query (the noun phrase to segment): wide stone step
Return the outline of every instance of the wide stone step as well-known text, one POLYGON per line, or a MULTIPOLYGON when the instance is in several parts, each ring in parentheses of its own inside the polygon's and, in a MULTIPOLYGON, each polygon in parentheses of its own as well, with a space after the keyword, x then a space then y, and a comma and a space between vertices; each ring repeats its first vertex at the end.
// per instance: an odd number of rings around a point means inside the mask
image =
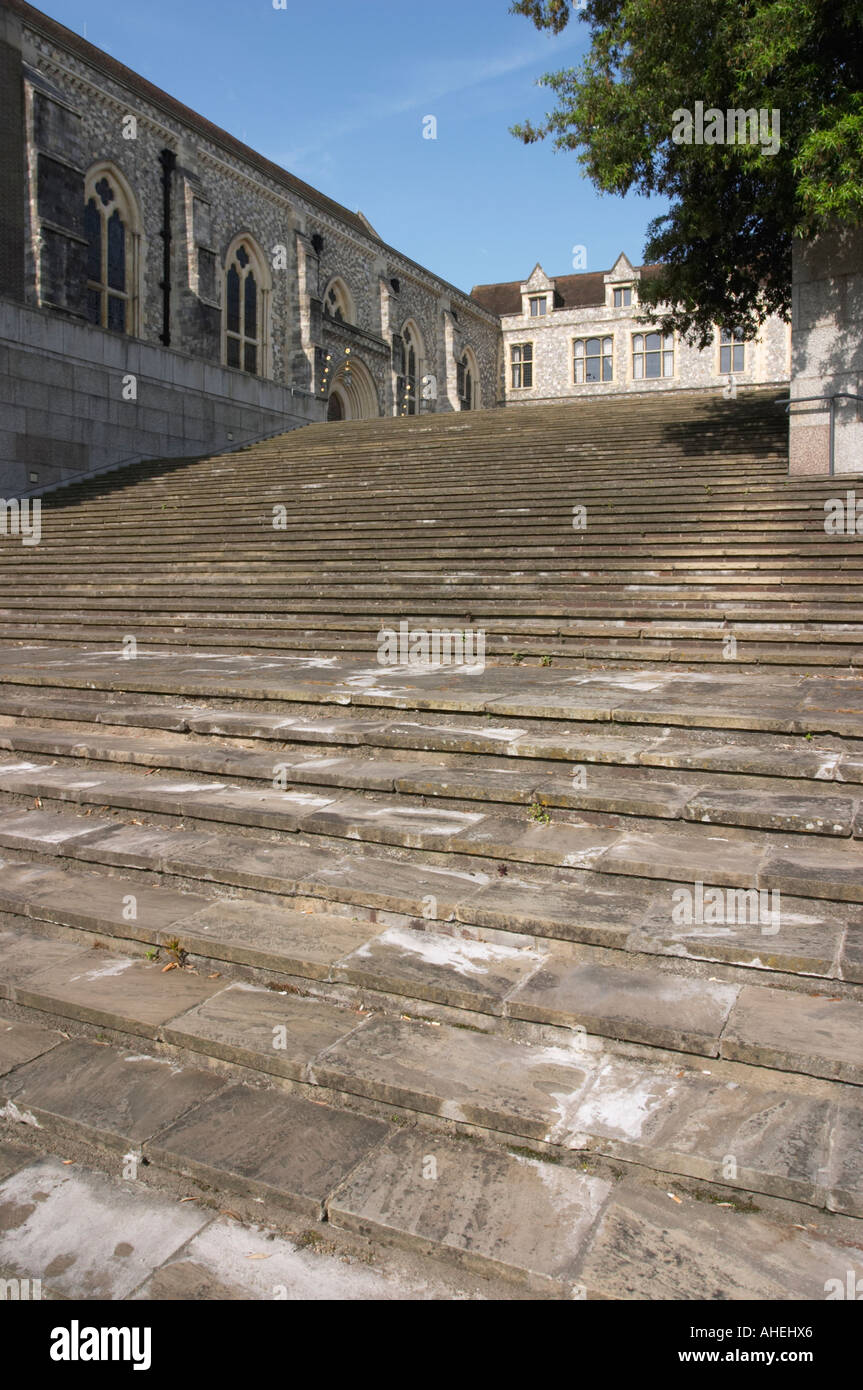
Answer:
MULTIPOLYGON (((572 620, 555 616, 536 616, 526 607, 505 617, 440 606, 435 610, 418 609, 403 602, 397 606, 394 616, 408 615, 415 629, 480 627, 486 634, 487 650, 498 648, 514 634, 555 639, 610 639, 617 645, 623 637, 645 650, 661 639, 680 639, 667 645, 672 649, 713 652, 731 636, 747 650, 761 650, 766 642, 784 650, 790 645, 803 661, 813 658, 812 647, 833 651, 840 646, 848 646, 847 658, 863 651, 863 627, 853 623, 785 625, 753 622, 684 621, 645 623, 629 620, 604 621, 572 620)), ((309 616, 301 613, 261 615, 257 612, 209 612, 204 608, 189 611, 173 610, 158 616, 151 610, 133 610, 118 604, 106 606, 106 611, 96 611, 94 599, 92 608, 77 605, 74 611, 40 607, 32 611, 23 603, 28 621, 37 620, 43 632, 65 623, 83 633, 90 627, 114 629, 122 621, 124 633, 154 628, 162 632, 182 630, 214 634, 259 632, 271 641, 281 633, 355 632, 369 634, 368 648, 372 650, 382 625, 380 615, 365 614, 358 607, 346 614, 315 613, 315 628, 309 629, 309 616)), ((21 612, 16 608, 0 608, 0 626, 20 630, 21 612)))
MULTIPOLYGON (((306 716, 210 708, 178 702, 145 704, 120 697, 89 696, 82 690, 56 697, 35 690, 17 696, 14 687, 0 687, 0 715, 22 717, 21 736, 28 737, 33 720, 75 722, 92 739, 91 724, 220 736, 235 740, 273 742, 281 752, 272 761, 282 761, 286 745, 314 746, 323 752, 358 748, 414 751, 423 755, 446 754, 450 759, 477 758, 496 768, 521 758, 546 764, 566 763, 568 772, 583 766, 664 769, 676 772, 751 775, 750 787, 785 792, 789 780, 810 795, 809 782, 848 784, 847 792, 854 797, 856 785, 863 783, 863 747, 837 738, 819 737, 817 741, 793 740, 772 734, 676 729, 656 733, 648 726, 574 724, 553 733, 526 719, 500 726, 466 716, 457 724, 430 717, 394 720, 361 718, 333 710, 306 716)), ((0 738, 12 738, 7 728, 0 730, 0 738)))
MULTIPOLYGON (((737 792, 704 792, 681 809, 687 821, 704 823, 681 825, 652 819, 657 803, 645 797, 640 805, 621 789, 618 804, 628 808, 622 812, 571 811, 552 817, 540 795, 520 817, 504 810, 462 809, 443 798, 426 801, 433 782, 427 773, 412 784, 421 790, 420 800, 318 786, 313 790, 264 790, 193 777, 181 779, 120 773, 105 775, 26 762, 7 764, 0 774, 0 790, 22 797, 160 814, 205 823, 211 821, 268 829, 290 836, 298 832, 336 844, 344 840, 395 847, 437 857, 444 854, 683 881, 699 880, 729 887, 756 887, 863 903, 863 824, 856 808, 834 797, 800 803, 795 797, 753 797, 748 802, 737 792), (736 827, 765 822, 782 834, 758 829, 748 834, 736 827), (829 849, 811 841, 814 835, 831 835, 829 849)), ((392 778, 392 771, 366 763, 366 786, 392 778)), ((11 811, 0 823, 0 844, 9 833, 11 811)), ((664 812, 676 809, 665 796, 664 812)))
POLYGON ((328 903, 369 914, 393 914, 393 925, 430 925, 478 934, 506 933, 499 944, 546 948, 549 941, 571 942, 644 957, 673 957, 796 975, 807 974, 855 983, 863 982, 862 913, 846 904, 784 894, 779 901, 765 891, 752 893, 747 883, 720 897, 690 879, 683 894, 678 883, 608 872, 546 869, 541 865, 519 870, 492 860, 452 857, 440 863, 383 857, 349 844, 341 848, 298 838, 279 844, 233 835, 139 825, 123 826, 103 818, 33 810, 0 817, 0 844, 31 857, 42 870, 56 858, 156 876, 159 883, 200 891, 263 895, 302 900, 301 910, 326 911, 328 903))
MULTIPOLYGON (((113 1173, 117 1153, 145 1157, 150 1172, 177 1174, 189 1191, 222 1206, 265 1201, 270 1222, 298 1218, 336 1230, 372 1237, 378 1247, 405 1247, 508 1281, 544 1298, 712 1298, 720 1287, 725 1297, 774 1300, 823 1298, 827 1270, 849 1268, 855 1281, 863 1265, 856 1221, 828 1213, 811 1222, 812 1208, 782 1206, 765 1214, 738 1209, 733 1187, 702 1190, 684 1180, 670 1199, 663 1177, 634 1171, 623 1177, 536 1158, 323 1105, 281 1091, 250 1088, 189 1064, 168 1070, 158 1055, 129 1056, 124 1050, 72 1039, 33 1024, 13 1023, 0 1030, 0 1085, 6 1100, 6 1129, 17 1142, 3 1145, 4 1197, 16 1197, 19 1208, 28 1195, 25 1166, 33 1155, 20 1144, 35 1132, 25 1117, 38 1121, 41 1136, 63 1153, 71 1137, 90 1144, 113 1173), (632 1259, 632 1251, 650 1251, 654 1260, 632 1259), (659 1249, 661 1274, 653 1266, 659 1249), (477 1226, 476 1210, 487 1213, 477 1226)), ((165 1215, 190 1260, 205 1260, 199 1211, 173 1203, 165 1215)), ((78 1172, 44 1159, 39 1170, 40 1200, 50 1203, 54 1187, 78 1172)), ((107 1259, 125 1225, 102 1232, 104 1218, 91 1203, 85 1208, 93 1241, 104 1243, 107 1259)))
MULTIPOLYGON (((146 1038, 189 1053, 290 1082, 305 1096, 399 1110, 503 1142, 527 1141, 543 1152, 584 1152, 659 1169, 666 1173, 728 1183, 728 1155, 734 1155, 732 1185, 857 1216, 863 1215, 863 1181, 854 1173, 863 1109, 857 1086, 787 1077, 783 1073, 717 1060, 705 1070, 703 1060, 628 1050, 616 1053, 588 1035, 575 1034, 571 1043, 544 1047, 456 1027, 365 1012, 241 983, 224 983, 119 954, 68 947, 47 966, 39 959, 32 934, 24 932, 16 944, 31 957, 5 989, 18 1006, 146 1038)), ((20 1075, 17 1082, 0 1077, 0 1099, 39 1119, 39 1101, 20 1075)), ((40 1068, 56 1081, 57 1058, 40 1068)))
MULTIPOLYGON (((0 760, 0 792, 194 815, 201 805, 203 819, 237 820, 237 808, 246 808, 244 823, 291 831, 309 822, 304 817, 328 806, 338 814, 344 795, 335 800, 331 793, 372 792, 399 794, 407 816, 418 816, 421 807, 442 805, 444 817, 465 802, 530 807, 537 817, 541 807, 606 812, 616 817, 656 818, 842 837, 863 837, 862 793, 835 780, 786 780, 717 774, 707 779, 686 771, 674 779, 643 766, 622 772, 604 762, 563 773, 525 764, 479 768, 436 765, 427 758, 417 762, 355 756, 290 756, 283 751, 267 754, 210 742, 172 743, 97 733, 63 733, 32 726, 0 730, 0 750, 58 755, 64 761, 56 766, 0 760), (242 784, 165 780, 158 768, 242 778, 242 784), (77 766, 80 760, 127 764, 150 769, 146 775, 114 772, 102 777, 77 766), (246 782, 264 782, 266 789, 245 786, 246 782)), ((393 810, 393 802, 369 801, 369 817, 393 810)), ((828 761, 828 770, 836 774, 839 757, 828 761)), ((863 760, 858 760, 857 775, 863 777, 863 760)), ((346 802, 356 813, 356 798, 346 802)))
POLYGON ((863 698, 857 675, 826 675, 815 680, 805 673, 693 673, 644 669, 619 672, 597 670, 564 674, 535 667, 491 668, 480 678, 457 668, 365 666, 337 655, 285 657, 279 653, 217 653, 139 649, 136 660, 124 659, 124 649, 79 648, 71 653, 42 644, 37 661, 28 649, 0 648, 0 677, 9 686, 39 687, 176 697, 266 702, 289 715, 297 704, 320 707, 351 706, 358 710, 418 710, 512 719, 569 720, 689 729, 863 738, 863 698))
MULTIPOLYGON (((367 920, 241 900, 221 900, 142 885, 127 877, 6 861, 0 895, 2 911, 30 921, 81 930, 111 940, 183 952, 183 958, 239 966, 284 977, 284 988, 296 992, 298 983, 313 993, 348 993, 362 1005, 367 998, 395 1013, 422 1003, 462 1011, 485 1026, 496 1019, 548 1026, 655 1047, 728 1059, 863 1084, 863 996, 805 993, 710 978, 703 971, 683 977, 671 966, 642 955, 634 960, 600 948, 524 947, 479 940, 435 930, 379 926, 367 920)), ((23 967, 35 971, 63 955, 65 944, 37 936, 29 940, 23 967)), ((22 961, 20 928, 7 933, 2 950, 6 982, 19 979, 17 961, 22 961)), ((64 1012, 61 999, 50 1010, 64 1012)))

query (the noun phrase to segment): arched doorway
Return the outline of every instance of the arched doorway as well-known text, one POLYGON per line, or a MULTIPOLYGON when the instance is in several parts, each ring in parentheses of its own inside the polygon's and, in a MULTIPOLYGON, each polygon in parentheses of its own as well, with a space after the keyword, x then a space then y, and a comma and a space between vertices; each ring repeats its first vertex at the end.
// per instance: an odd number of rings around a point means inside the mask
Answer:
POLYGON ((376 418, 379 414, 378 392, 369 370, 361 359, 347 352, 335 372, 327 404, 327 420, 332 421, 376 418))

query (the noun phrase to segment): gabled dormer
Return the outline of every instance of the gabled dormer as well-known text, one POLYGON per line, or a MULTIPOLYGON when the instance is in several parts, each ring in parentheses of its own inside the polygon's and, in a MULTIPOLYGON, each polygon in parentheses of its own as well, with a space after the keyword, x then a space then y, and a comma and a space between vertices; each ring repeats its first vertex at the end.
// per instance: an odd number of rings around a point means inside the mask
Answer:
POLYGON ((545 318, 551 314, 554 303, 555 282, 546 275, 538 262, 527 281, 521 284, 520 288, 522 299, 522 314, 526 317, 534 319, 545 318))
POLYGON ((637 282, 640 274, 632 265, 625 253, 621 252, 610 271, 604 277, 606 301, 606 307, 624 311, 633 309, 637 301, 637 282))

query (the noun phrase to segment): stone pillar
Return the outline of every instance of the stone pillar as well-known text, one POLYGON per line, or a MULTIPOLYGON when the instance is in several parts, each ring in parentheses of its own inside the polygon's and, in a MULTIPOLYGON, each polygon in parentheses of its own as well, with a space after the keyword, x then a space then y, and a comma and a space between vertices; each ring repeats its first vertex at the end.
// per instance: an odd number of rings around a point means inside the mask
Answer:
MULTIPOLYGON (((791 404, 789 440, 791 473, 826 474, 829 470, 830 434, 830 401, 805 401, 805 397, 828 397, 837 391, 863 397, 863 227, 827 233, 811 240, 796 239, 793 249, 791 404)), ((837 400, 834 406, 834 468, 837 473, 863 471, 863 401, 837 400)))

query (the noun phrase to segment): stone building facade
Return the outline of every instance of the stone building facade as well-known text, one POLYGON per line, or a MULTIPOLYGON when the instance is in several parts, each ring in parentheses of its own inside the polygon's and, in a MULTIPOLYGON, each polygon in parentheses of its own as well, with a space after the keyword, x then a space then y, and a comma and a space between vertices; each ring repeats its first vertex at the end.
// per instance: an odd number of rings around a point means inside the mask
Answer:
POLYGON ((254 438, 315 421, 447 411, 668 389, 709 388, 728 394, 740 387, 791 382, 791 470, 827 472, 832 451, 836 472, 863 469, 860 232, 794 247, 793 363, 790 325, 770 317, 750 343, 720 332, 700 351, 642 321, 637 288, 655 270, 619 256, 611 270, 549 277, 538 264, 527 280, 459 290, 384 242, 368 221, 285 171, 22 0, 0 0, 0 493, 9 496, 141 457, 184 456, 236 447, 254 438))
POLYGON ((472 291, 473 299, 500 317, 503 338, 500 359, 499 397, 506 405, 600 394, 711 387, 726 390, 759 384, 788 382, 790 368, 790 326, 774 316, 766 320, 755 340, 748 343, 716 331, 713 344, 702 350, 688 346, 678 335, 660 335, 641 319, 638 304, 638 283, 654 271, 652 266, 635 266, 621 253, 610 271, 584 272, 551 279, 538 264, 525 282, 478 286, 472 291))
POLYGON ((183 455, 222 447, 311 421, 479 408, 497 403, 499 322, 476 301, 382 241, 369 222, 273 164, 23 0, 0 0, 0 486, 28 490, 132 457, 183 455))

